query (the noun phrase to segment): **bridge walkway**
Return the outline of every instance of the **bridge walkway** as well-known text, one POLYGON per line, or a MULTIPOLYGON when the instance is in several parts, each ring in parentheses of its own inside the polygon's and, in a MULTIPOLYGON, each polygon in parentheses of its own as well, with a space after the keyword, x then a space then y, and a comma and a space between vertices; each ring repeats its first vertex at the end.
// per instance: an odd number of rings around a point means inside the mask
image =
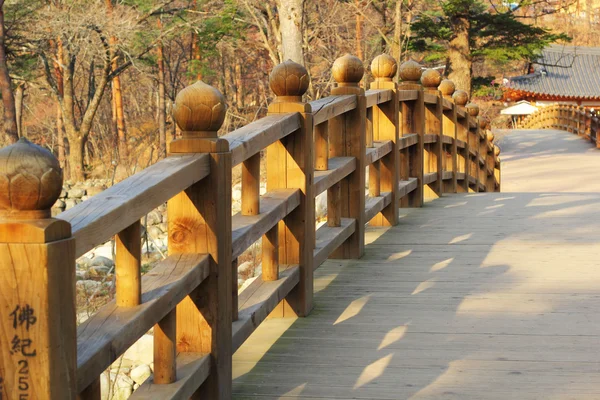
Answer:
POLYGON ((315 273, 315 309, 308 318, 266 320, 234 356, 234 399, 600 399, 600 178, 600 154, 585 141, 561 131, 525 131, 508 133, 502 140, 503 192, 448 195, 426 204, 422 209, 402 209, 401 224, 392 228, 368 228, 366 254, 361 260, 328 260, 315 273))

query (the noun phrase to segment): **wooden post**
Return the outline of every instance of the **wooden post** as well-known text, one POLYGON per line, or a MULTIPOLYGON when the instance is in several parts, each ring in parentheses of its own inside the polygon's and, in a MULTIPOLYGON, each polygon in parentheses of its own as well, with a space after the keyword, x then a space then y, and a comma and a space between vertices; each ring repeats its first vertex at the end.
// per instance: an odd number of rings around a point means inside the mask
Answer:
POLYGON ((457 169, 464 177, 462 181, 458 181, 457 192, 468 193, 469 191, 470 158, 469 137, 469 122, 468 115, 464 109, 464 107, 468 101, 468 93, 462 90, 456 90, 452 96, 455 106, 455 110, 461 109, 460 117, 457 111, 457 139, 465 143, 465 146, 459 154, 457 158, 457 169))
POLYGON ((443 184, 442 178, 443 168, 442 157, 443 143, 442 139, 443 133, 443 127, 442 123, 443 115, 443 109, 441 97, 439 90, 437 89, 441 82, 441 75, 436 69, 426 69, 421 76, 421 82, 425 94, 434 95, 436 100, 434 104, 425 103, 425 134, 434 135, 438 138, 434 143, 424 144, 424 173, 436 173, 437 179, 432 183, 427 185, 424 189, 424 197, 428 199, 433 199, 441 197, 443 184))
POLYGON ((313 146, 313 116, 310 104, 303 102, 302 97, 308 88, 310 78, 305 68, 301 65, 289 60, 274 67, 269 78, 270 87, 277 96, 276 101, 268 106, 269 115, 276 114, 298 112, 301 118, 301 127, 297 131, 267 147, 267 191, 282 188, 299 188, 302 194, 300 205, 279 223, 279 264, 298 264, 300 268, 300 283, 271 314, 272 317, 307 316, 313 308, 313 252, 315 240, 315 196, 312 182, 314 171, 313 146))
POLYGON ((355 219, 355 232, 331 254, 331 258, 360 258, 364 252, 365 206, 365 188, 366 178, 365 174, 366 142, 366 99, 364 91, 359 85, 364 73, 364 68, 361 60, 348 54, 334 61, 332 69, 332 74, 338 85, 332 89, 332 95, 355 95, 357 103, 356 108, 345 113, 340 118, 329 121, 330 157, 347 156, 356 157, 356 169, 341 181, 341 216, 355 219))
POLYGON ((370 225, 377 226, 392 226, 398 224, 399 206, 398 189, 400 161, 400 156, 398 148, 399 130, 399 106, 397 86, 392 80, 397 71, 397 64, 393 57, 383 54, 373 59, 371 66, 371 70, 376 79, 371 84, 371 89, 388 89, 392 91, 392 98, 388 102, 373 106, 373 129, 374 141, 392 140, 392 151, 381 159, 378 167, 379 177, 379 190, 385 192, 391 192, 391 203, 379 213, 370 221, 370 225))
POLYGON ((410 177, 417 179, 417 188, 408 195, 408 201, 406 205, 410 207, 421 207, 423 203, 423 138, 425 126, 424 97, 423 89, 418 82, 421 77, 422 69, 420 65, 414 61, 410 60, 400 65, 399 70, 399 76, 402 81, 399 85, 399 98, 402 98, 402 90, 417 90, 417 99, 413 101, 401 101, 400 106, 401 127, 400 132, 401 136, 414 133, 418 135, 418 143, 401 152, 401 179, 406 179, 410 177))
POLYGON ((137 221, 116 235, 116 255, 115 260, 116 270, 116 302, 119 307, 132 307, 141 304, 141 221, 137 221))
POLYGON ((499 156, 501 151, 499 147, 496 145, 494 145, 494 172, 496 187, 495 191, 500 193, 501 189, 501 161, 499 156))
POLYGON ((11 400, 23 399, 74 400, 76 396, 76 342, 75 291, 75 241, 71 238, 71 224, 51 217, 50 209, 62 190, 63 175, 57 159, 47 150, 22 138, 17 143, 0 150, 0 295, 0 398, 11 400))
POLYGON ((485 164, 486 172, 486 183, 485 181, 486 188, 486 192, 495 192, 496 190, 495 174, 494 171, 495 167, 494 148, 493 142, 494 140, 494 136, 492 132, 488 130, 487 135, 487 140, 486 145, 487 149, 486 156, 486 166, 485 164))
POLYGON ((176 313, 177 352, 211 353, 211 371, 208 378, 192 398, 223 400, 231 399, 232 371, 232 268, 231 181, 231 157, 228 142, 217 138, 217 132, 224 120, 226 108, 224 96, 218 91, 200 81, 178 93, 172 114, 183 134, 182 138, 171 143, 169 153, 176 154, 199 152, 210 152, 210 175, 168 201, 168 223, 169 229, 168 254, 205 253, 211 255, 210 276, 178 305, 176 313))
POLYGON ((451 137, 453 139, 451 145, 444 145, 445 149, 444 153, 445 161, 445 166, 444 170, 452 172, 452 179, 443 181, 443 193, 455 193, 458 191, 457 187, 458 183, 457 179, 458 163, 458 151, 457 142, 458 132, 456 106, 453 101, 452 96, 455 90, 455 86, 452 81, 446 79, 441 82, 438 88, 443 98, 452 103, 451 110, 443 110, 443 135, 451 137))

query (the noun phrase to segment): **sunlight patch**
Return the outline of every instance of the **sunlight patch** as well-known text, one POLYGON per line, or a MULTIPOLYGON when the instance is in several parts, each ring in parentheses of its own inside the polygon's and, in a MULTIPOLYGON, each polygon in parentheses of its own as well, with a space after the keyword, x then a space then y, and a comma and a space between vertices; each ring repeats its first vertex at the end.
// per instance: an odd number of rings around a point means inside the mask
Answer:
POLYGON ((465 241, 469 239, 473 236, 473 233, 469 233, 469 234, 458 236, 453 239, 449 242, 449 244, 453 244, 465 241))
POLYGON ((415 289, 411 294, 412 295, 414 295, 422 292, 436 285, 434 280, 426 280, 428 281, 421 282, 415 289))
POLYGON ((454 259, 454 257, 442 261, 435 264, 431 267, 430 272, 434 272, 442 269, 448 266, 454 259))
POLYGON ((412 250, 407 250, 407 251, 396 253, 388 257, 387 261, 392 261, 401 259, 411 254, 412 252, 412 250))
POLYGON ((344 311, 333 324, 334 325, 345 321, 349 319, 354 317, 359 314, 368 301, 371 295, 367 295, 351 302, 344 311))
POLYGON ((407 330, 407 325, 402 325, 393 329, 386 334, 378 348, 379 351, 386 347, 398 341, 403 337, 407 330))
POLYGON ((353 389, 357 389, 374 380, 378 378, 383 374, 385 370, 392 360, 393 354, 387 356, 380 359, 369 365, 365 368, 356 382, 353 389))
POLYGON ((450 208, 462 206, 466 205, 468 203, 465 201, 463 202, 456 203, 454 204, 447 205, 443 208, 450 208))
POLYGON ((285 399, 286 396, 296 396, 301 394, 304 390, 307 384, 308 383, 303 383, 295 388, 283 394, 279 399, 285 399))

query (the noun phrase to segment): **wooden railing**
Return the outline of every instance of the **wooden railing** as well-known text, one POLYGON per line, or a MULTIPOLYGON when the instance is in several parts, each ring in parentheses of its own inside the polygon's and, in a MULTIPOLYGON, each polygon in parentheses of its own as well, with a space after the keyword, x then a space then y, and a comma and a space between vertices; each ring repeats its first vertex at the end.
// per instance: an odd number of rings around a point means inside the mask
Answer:
POLYGON ((598 135, 600 128, 598 115, 591 110, 581 106, 570 104, 557 103, 538 109, 537 111, 525 118, 519 127, 523 129, 553 129, 564 130, 586 138, 595 144, 600 149, 600 139, 598 135))
POLYGON ((5 399, 100 399, 99 375, 143 335, 154 327, 154 375, 134 392, 133 399, 231 399, 232 355, 266 317, 307 316, 313 307, 313 272, 326 258, 358 258, 363 255, 365 225, 389 226, 398 224, 398 207, 420 207, 424 200, 450 192, 500 191, 500 154, 475 104, 466 104, 469 96, 433 70, 422 71, 417 62, 405 62, 399 69, 401 84, 393 83, 397 63, 388 55, 378 56, 370 66, 375 79, 367 92, 358 85, 363 75, 363 61, 348 55, 335 61, 332 72, 337 84, 329 97, 307 103, 301 100, 310 82, 305 68, 288 60, 274 68, 269 83, 277 97, 266 117, 221 137, 216 137, 227 110, 223 95, 200 81, 178 93, 173 113, 183 136, 170 144, 170 156, 52 219, 47 211, 60 193, 63 176, 53 155, 25 140, 0 151, 1 212, 0 217, 0 294, 1 325, 0 392, 5 399), (116 236, 116 298, 77 328, 75 320, 75 259, 116 236), (168 257, 142 277, 140 271, 140 218, 166 201, 168 213, 168 257), (238 295, 236 257, 262 237, 262 276, 238 295), (242 212, 232 216, 232 167, 242 164, 242 212), (327 222, 316 230, 315 197, 327 190, 327 222), (261 196, 258 185, 266 177, 268 193, 261 196), (261 153, 264 149, 266 176, 261 178, 261 153))

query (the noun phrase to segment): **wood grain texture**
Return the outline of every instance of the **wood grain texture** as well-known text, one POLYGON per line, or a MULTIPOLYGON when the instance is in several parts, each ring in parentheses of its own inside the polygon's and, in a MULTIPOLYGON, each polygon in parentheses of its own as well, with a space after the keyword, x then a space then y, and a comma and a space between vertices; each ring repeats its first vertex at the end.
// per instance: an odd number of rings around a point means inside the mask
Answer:
POLYGON ((330 96, 308 103, 312 109, 313 120, 315 126, 354 109, 357 107, 357 97, 353 94, 348 94, 346 95, 330 96))
POLYGON ((336 183, 340 181, 351 173, 356 169, 356 159, 353 157, 334 157, 329 159, 329 169, 326 171, 315 171, 314 176, 314 188, 315 196, 323 192, 336 183))
POLYGON ((306 319, 267 320, 234 355, 234 399, 346 399, 355 398, 385 400, 410 398, 427 399, 596 399, 600 393, 597 349, 600 337, 596 315, 600 307, 600 265, 595 255, 600 248, 600 235, 596 229, 600 204, 597 180, 593 178, 600 161, 598 154, 586 151, 586 143, 573 136, 577 143, 563 137, 566 133, 524 131, 507 135, 503 140, 503 160, 510 193, 450 194, 427 204, 425 208, 402 210, 401 224, 390 228, 368 228, 366 256, 359 260, 327 260, 315 273, 315 312, 306 319), (567 185, 556 174, 569 180, 573 172, 568 168, 556 170, 556 166, 579 156, 587 177, 567 185), (570 151, 549 156, 545 149, 553 149, 551 142, 565 146, 570 151))
POLYGON ((169 384, 155 384, 152 377, 149 378, 128 398, 132 400, 154 400, 159 399, 182 400, 187 400, 193 396, 198 387, 206 380, 210 373, 210 355, 199 353, 179 353, 176 358, 177 370, 176 372, 177 378, 176 382, 169 384))
POLYGON ((166 315, 170 312, 174 304, 182 300, 205 280, 209 273, 209 260, 207 255, 173 255, 162 261, 142 278, 142 302, 138 307, 120 308, 113 302, 106 305, 77 328, 77 385, 78 391, 82 391, 89 385, 139 338, 166 315))
POLYGON ((122 230, 139 220, 151 210, 159 206, 183 190, 207 176, 209 172, 209 156, 204 153, 194 155, 171 156, 118 183, 93 197, 60 214, 59 218, 72 224, 73 237, 76 241, 76 257, 79 257, 96 246, 100 245, 122 230))
POLYGON ((141 302, 141 222, 138 220, 115 236, 115 242, 116 250, 115 259, 116 291, 116 302, 119 307, 130 307, 139 305, 141 302))

